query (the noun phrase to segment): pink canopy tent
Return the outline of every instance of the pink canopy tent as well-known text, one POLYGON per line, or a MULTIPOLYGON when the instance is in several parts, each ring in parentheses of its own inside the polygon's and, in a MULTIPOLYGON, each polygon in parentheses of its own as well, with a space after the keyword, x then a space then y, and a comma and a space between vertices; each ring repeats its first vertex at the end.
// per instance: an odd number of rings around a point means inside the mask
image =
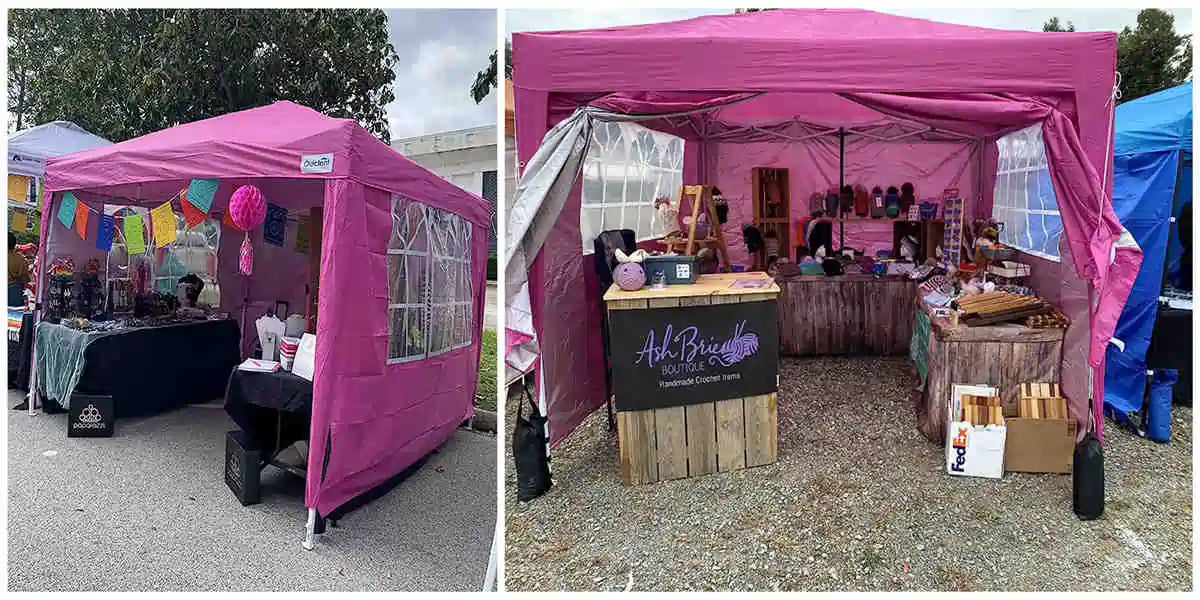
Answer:
MULTIPOLYGON (((313 411, 308 460, 306 502, 312 515, 324 516, 395 476, 445 442, 463 420, 471 417, 479 362, 486 250, 490 217, 486 201, 457 187, 401 156, 350 119, 336 119, 288 101, 186 124, 109 146, 49 160, 46 173, 46 203, 42 224, 41 265, 47 264, 45 254, 75 253, 77 263, 96 248, 51 220, 64 192, 71 191, 84 203, 154 207, 173 197, 194 178, 220 179, 212 208, 214 215, 223 214, 235 187, 250 183, 260 188, 268 201, 295 212, 323 206, 313 411), (393 205, 400 198, 465 218, 469 232, 469 269, 472 298, 468 345, 408 362, 389 361, 389 243, 395 235, 393 205), (329 155, 328 169, 302 166, 302 157, 329 155)), ((292 307, 304 306, 309 259, 290 250, 263 244, 261 226, 251 233, 256 250, 253 277, 242 277, 236 270, 240 231, 222 236, 218 262, 222 310, 238 316, 245 307, 253 320, 279 299, 288 299, 292 307)), ((255 335, 243 330, 244 340, 255 335)))
MULTIPOLYGON (((521 184, 508 221, 506 267, 509 279, 506 359, 512 372, 538 372, 539 405, 548 418, 551 444, 556 446, 605 398, 599 308, 593 276, 580 251, 580 192, 577 183, 561 204, 536 199, 548 184, 527 168, 574 163, 552 160, 546 144, 563 139, 570 126, 590 120, 629 120, 685 138, 683 182, 716 184, 731 201, 730 223, 748 221, 749 207, 734 202, 750 196, 750 166, 787 166, 800 180, 792 183, 792 220, 802 215, 805 194, 838 185, 838 136, 846 134, 845 183, 915 181, 919 197, 938 196, 944 187, 960 188, 974 217, 990 216, 997 164, 996 137, 1040 124, 1065 230, 1059 245, 1063 263, 1033 257, 1039 293, 1060 305, 1073 319, 1064 346, 1063 388, 1081 425, 1086 424, 1090 396, 1102 396, 1104 350, 1140 263, 1140 251, 1123 231, 1111 208, 1112 128, 1117 35, 1110 33, 1049 33, 982 29, 864 11, 801 9, 702 17, 676 22, 579 31, 517 33, 513 35, 514 91, 521 184), (528 279, 519 291, 511 284, 528 279)), ((877 245, 870 231, 847 228, 846 244, 877 245)), ((742 247, 736 230, 726 233, 731 248, 742 247)))

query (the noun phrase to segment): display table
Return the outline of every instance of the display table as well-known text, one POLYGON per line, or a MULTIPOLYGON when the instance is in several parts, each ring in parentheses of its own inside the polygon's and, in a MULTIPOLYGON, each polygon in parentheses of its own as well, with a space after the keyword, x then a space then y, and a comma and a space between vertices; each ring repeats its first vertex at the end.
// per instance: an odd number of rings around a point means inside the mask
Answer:
POLYGON ((948 318, 933 317, 931 307, 914 294, 916 306, 912 355, 924 379, 923 392, 915 408, 919 431, 931 441, 944 445, 951 389, 954 384, 984 384, 998 387, 1005 417, 1016 416, 1019 384, 1025 382, 1060 382, 1064 329, 1036 329, 1017 324, 1001 324, 973 327, 963 324, 951 325, 948 318))
POLYGON ((47 322, 38 324, 36 335, 36 365, 39 391, 49 400, 44 408, 53 412, 53 403, 67 410, 72 392, 113 396, 116 418, 154 414, 191 403, 207 402, 222 397, 230 373, 239 362, 239 328, 235 321, 227 319, 187 322, 95 332, 86 332, 47 322))
POLYGON ((26 312, 9 308, 8 349, 8 388, 23 391, 28 391, 35 326, 32 312, 26 312), (13 325, 15 319, 17 323, 15 331, 13 325))
POLYGON ((289 372, 281 370, 273 373, 248 372, 234 369, 229 378, 225 395, 224 408, 231 418, 245 433, 255 447, 261 449, 271 458, 298 441, 307 440, 309 435, 313 398, 313 383, 289 372))
POLYGON ((776 280, 782 292, 779 296, 779 327, 781 350, 784 354, 798 356, 841 355, 894 355, 908 353, 913 320, 910 300, 916 292, 916 282, 903 276, 877 276, 853 274, 829 277, 821 275, 802 275, 776 280))
POLYGON ((695 284, 626 292, 613 285, 604 296, 611 330, 610 358, 617 421, 622 481, 628 484, 639 484, 770 464, 775 461, 777 444, 778 333, 776 300, 780 289, 765 273, 702 275, 695 284))

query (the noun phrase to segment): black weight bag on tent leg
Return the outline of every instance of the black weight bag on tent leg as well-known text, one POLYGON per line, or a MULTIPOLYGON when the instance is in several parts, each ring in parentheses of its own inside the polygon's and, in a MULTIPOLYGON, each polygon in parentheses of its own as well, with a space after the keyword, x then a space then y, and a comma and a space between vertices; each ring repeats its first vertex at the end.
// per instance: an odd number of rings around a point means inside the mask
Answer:
POLYGON ((550 474, 547 450, 546 429, 546 419, 540 415, 526 384, 522 383, 523 396, 518 405, 518 413, 513 433, 512 445, 517 476, 518 500, 522 502, 533 500, 548 491, 552 484, 550 474), (530 417, 525 419, 522 409, 526 403, 530 404, 532 409, 530 417))
POLYGON ((1072 475, 1073 481, 1073 510, 1080 520, 1093 520, 1100 517, 1104 510, 1104 477, 1103 450, 1099 439, 1095 432, 1095 422, 1091 407, 1089 407, 1089 430, 1074 450, 1072 475))

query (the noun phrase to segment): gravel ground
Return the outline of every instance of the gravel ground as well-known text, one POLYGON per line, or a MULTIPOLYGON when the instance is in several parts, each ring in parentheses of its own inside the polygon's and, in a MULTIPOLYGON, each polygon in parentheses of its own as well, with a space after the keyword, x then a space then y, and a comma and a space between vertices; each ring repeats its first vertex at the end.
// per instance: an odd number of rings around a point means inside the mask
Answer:
MULTIPOLYGON (((1192 588, 1192 408, 1174 407, 1174 443, 1162 446, 1110 428, 1106 441, 1106 512, 1100 520, 1081 523, 1071 511, 1071 476, 1010 473, 1001 480, 950 477, 943 472, 941 450, 918 433, 908 395, 916 383, 905 358, 785 359, 779 405, 779 461, 772 466, 635 487, 620 484, 616 433, 608 431, 603 408, 592 415, 554 454, 555 488, 532 503, 517 503, 510 447, 506 449, 506 586, 508 590, 1188 590, 1192 588)), ((508 402, 508 424, 513 424, 516 402, 508 402)))

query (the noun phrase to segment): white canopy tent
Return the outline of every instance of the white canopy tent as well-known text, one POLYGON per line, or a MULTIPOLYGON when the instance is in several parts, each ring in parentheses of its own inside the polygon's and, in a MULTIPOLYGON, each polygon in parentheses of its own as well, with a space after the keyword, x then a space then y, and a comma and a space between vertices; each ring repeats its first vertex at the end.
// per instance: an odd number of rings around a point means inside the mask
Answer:
MULTIPOLYGON (((38 205, 37 190, 41 190, 39 184, 44 175, 47 159, 53 157, 113 144, 109 140, 99 137, 68 121, 54 121, 18 131, 8 138, 8 163, 7 172, 10 177, 16 176, 27 177, 28 192, 25 198, 14 198, 10 192, 8 202, 9 207, 24 209, 34 208, 38 205)), ((10 189, 13 184, 10 178, 10 189)))
POLYGON ((109 140, 99 137, 68 121, 54 121, 18 131, 8 138, 8 174, 40 178, 44 176, 46 159, 58 156, 112 144, 109 140))

